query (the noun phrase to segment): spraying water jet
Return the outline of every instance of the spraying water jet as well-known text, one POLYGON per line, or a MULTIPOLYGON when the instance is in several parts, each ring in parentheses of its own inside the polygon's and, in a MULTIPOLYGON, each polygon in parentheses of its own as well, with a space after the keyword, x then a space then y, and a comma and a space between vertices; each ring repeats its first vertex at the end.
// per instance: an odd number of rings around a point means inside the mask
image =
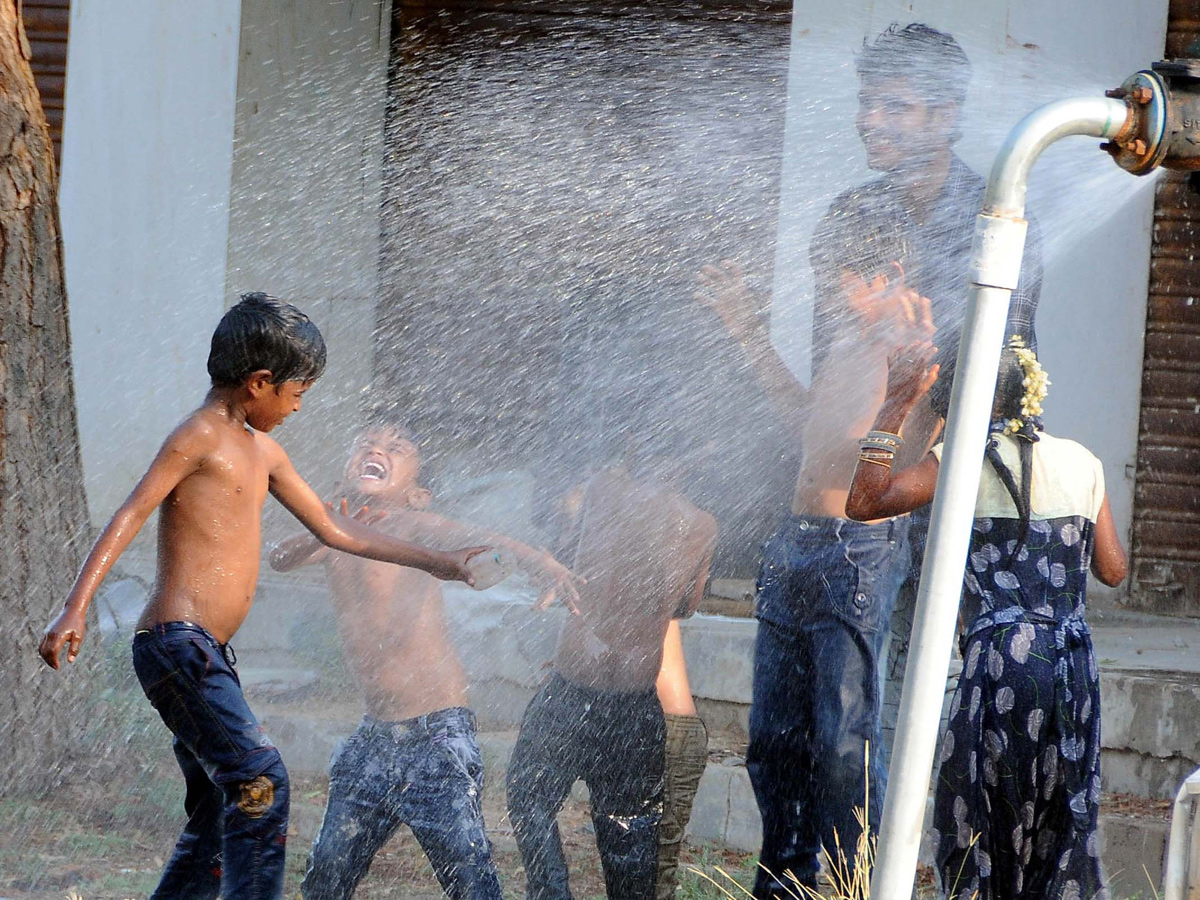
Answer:
POLYGON ((982 210, 977 218, 969 270, 970 286, 929 530, 913 622, 909 664, 904 682, 870 895, 875 900, 909 900, 912 893, 941 710, 990 417, 1011 294, 1017 286, 1028 224, 1024 216, 1028 177, 1034 163, 1048 146, 1070 135, 1097 136, 1120 167, 1139 176, 1160 168, 1200 171, 1200 60, 1161 61, 1134 75, 1104 97, 1086 97, 1053 102, 1033 111, 1012 129, 993 162, 982 210))

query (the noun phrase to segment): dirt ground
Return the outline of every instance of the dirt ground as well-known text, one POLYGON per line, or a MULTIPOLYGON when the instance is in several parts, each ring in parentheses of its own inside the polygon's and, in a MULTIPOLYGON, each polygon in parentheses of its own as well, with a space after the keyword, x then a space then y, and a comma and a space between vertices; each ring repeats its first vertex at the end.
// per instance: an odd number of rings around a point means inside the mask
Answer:
MULTIPOLYGON (((146 897, 154 887, 182 823, 182 784, 163 737, 162 747, 125 748, 131 756, 114 767, 114 775, 89 785, 73 784, 42 800, 0 799, 0 900, 122 900, 146 897)), ((443 896, 423 852, 405 828, 380 852, 355 897, 359 900, 440 900, 443 896)), ((753 882, 755 856, 710 845, 686 846, 681 862, 679 900, 741 900, 747 895, 730 883, 720 869, 747 887, 753 882), (729 889, 729 894, 713 885, 700 872, 729 889)), ((603 900, 604 887, 586 802, 570 798, 559 820, 570 868, 572 890, 577 900, 603 900)), ((310 845, 319 827, 328 788, 325 778, 294 778, 286 897, 296 899, 310 845)), ((504 803, 502 779, 492 778, 484 795, 485 816, 506 897, 523 897, 524 875, 504 803)), ((1158 818, 1169 816, 1169 802, 1106 794, 1101 806, 1104 812, 1158 818)), ((709 750, 714 762, 745 754, 738 738, 717 736, 709 750)), ((934 897, 931 871, 920 872, 918 897, 934 897)))
MULTIPOLYGON (((177 774, 167 769, 153 772, 121 791, 123 798, 116 804, 102 787, 66 789, 47 801, 0 800, 0 898, 7 900, 50 900, 72 896, 89 900, 117 900, 146 897, 153 888, 182 822, 182 796, 177 774)), ((439 900, 444 896, 422 851, 405 828, 379 854, 356 894, 357 900, 439 900)), ((571 873, 571 886, 577 900, 602 900, 604 887, 586 803, 570 799, 559 819, 571 873)), ((296 899, 310 844, 320 823, 328 784, 322 779, 293 779, 286 897, 296 899)), ((485 816, 506 897, 521 897, 524 891, 524 873, 504 807, 502 786, 492 786, 485 792, 485 816)), ((721 867, 746 885, 753 879, 753 856, 704 846, 685 849, 682 865, 699 867, 723 882, 715 867, 721 867)), ((683 871, 679 900, 714 900, 725 896, 696 873, 683 871)))

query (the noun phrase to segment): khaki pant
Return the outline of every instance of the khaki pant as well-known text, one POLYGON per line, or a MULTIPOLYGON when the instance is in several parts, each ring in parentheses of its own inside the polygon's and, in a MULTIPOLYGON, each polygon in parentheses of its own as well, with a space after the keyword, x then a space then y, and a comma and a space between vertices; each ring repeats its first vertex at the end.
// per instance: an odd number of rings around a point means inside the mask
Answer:
POLYGON ((666 714, 664 810, 659 830, 659 848, 657 900, 672 900, 676 891, 678 858, 698 787, 706 765, 708 736, 704 724, 698 717, 666 714))

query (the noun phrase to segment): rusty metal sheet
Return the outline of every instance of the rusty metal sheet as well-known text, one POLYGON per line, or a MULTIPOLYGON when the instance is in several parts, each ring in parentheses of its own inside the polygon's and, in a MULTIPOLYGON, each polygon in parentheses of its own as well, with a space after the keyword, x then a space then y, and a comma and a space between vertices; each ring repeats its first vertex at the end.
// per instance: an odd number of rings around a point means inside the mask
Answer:
MULTIPOLYGON (((1196 373, 1176 371, 1158 364, 1153 360, 1146 360, 1142 386, 1144 415, 1147 407, 1167 407, 1179 410, 1193 410, 1200 401, 1200 386, 1196 373)), ((1181 434, 1191 433, 1200 439, 1200 411, 1191 413, 1197 421, 1190 424, 1186 418, 1176 422, 1170 433, 1181 434)), ((1161 433, 1147 427, 1147 422, 1143 418, 1142 433, 1161 433)))
MULTIPOLYGON (((1142 443, 1149 441, 1156 445, 1168 443, 1181 447, 1200 447, 1200 431, 1193 425, 1200 415, 1194 403, 1185 408, 1143 407, 1142 418, 1142 443)), ((1146 510, 1135 507, 1135 519, 1146 510)), ((1139 454, 1139 480, 1141 477, 1141 459, 1139 454)))
POLYGON ((1179 446, 1169 442, 1159 446, 1146 442, 1139 454, 1143 468, 1143 480, 1147 483, 1182 479, 1194 484, 1200 489, 1200 447, 1179 446))
MULTIPOLYGON (((1156 515, 1162 517, 1157 520, 1169 524, 1174 522, 1200 524, 1200 492, 1196 489, 1200 484, 1200 479, 1179 475, 1175 483, 1153 482, 1144 482, 1138 487, 1137 496, 1140 500, 1154 508, 1156 515)), ((1160 473, 1159 478, 1166 477, 1160 473)))
POLYGON ((1180 293, 1175 295, 1152 292, 1149 299, 1147 329, 1153 331, 1175 328, 1181 331, 1200 332, 1200 294, 1194 296, 1180 293))
POLYGON ((1148 330, 1145 342, 1145 354, 1146 366, 1160 367, 1176 372, 1200 373, 1200 335, 1186 332, 1174 328, 1166 327, 1161 329, 1148 330))
POLYGON ((1179 522, 1172 519, 1148 520, 1139 522, 1135 529, 1135 540, 1144 545, 1144 552, 1139 554, 1139 558, 1190 560, 1200 561, 1200 521, 1191 521, 1179 522))

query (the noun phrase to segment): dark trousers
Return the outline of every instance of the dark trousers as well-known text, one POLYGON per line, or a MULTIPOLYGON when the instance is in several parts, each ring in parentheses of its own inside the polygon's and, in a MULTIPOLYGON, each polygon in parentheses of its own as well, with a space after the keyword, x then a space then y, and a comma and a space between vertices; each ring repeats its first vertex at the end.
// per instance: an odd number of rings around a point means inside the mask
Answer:
POLYGON ((279 755, 247 705, 226 648, 201 627, 187 622, 164 623, 134 635, 133 665, 144 692, 174 736, 174 751, 186 782, 185 810, 189 818, 151 900, 212 900, 219 895, 225 900, 269 900, 282 897, 289 804, 289 779, 279 755))
POLYGON ((455 900, 501 900, 501 890, 482 816, 483 765, 476 739, 474 715, 466 708, 450 708, 403 721, 387 722, 365 717, 332 765, 328 803, 300 893, 308 900, 349 900, 377 853, 402 824, 408 824, 427 855, 446 894, 455 900))
POLYGON ((661 706, 653 689, 645 692, 603 692, 576 685, 552 673, 526 709, 509 768, 507 781, 509 813, 526 872, 528 900, 570 900, 568 871, 555 818, 576 779, 584 780, 590 791, 593 822, 609 900, 654 900, 658 857, 658 829, 662 813, 665 727, 661 706))
POLYGON ((893 602, 907 569, 906 518, 870 525, 829 518, 791 517, 768 543, 759 579, 756 612, 758 621, 747 767, 763 822, 763 844, 754 893, 759 899, 795 893, 787 874, 815 888, 822 843, 832 855, 839 844, 850 861, 861 829, 853 811, 865 805, 871 830, 876 829, 887 775, 880 761, 880 660, 893 602))

